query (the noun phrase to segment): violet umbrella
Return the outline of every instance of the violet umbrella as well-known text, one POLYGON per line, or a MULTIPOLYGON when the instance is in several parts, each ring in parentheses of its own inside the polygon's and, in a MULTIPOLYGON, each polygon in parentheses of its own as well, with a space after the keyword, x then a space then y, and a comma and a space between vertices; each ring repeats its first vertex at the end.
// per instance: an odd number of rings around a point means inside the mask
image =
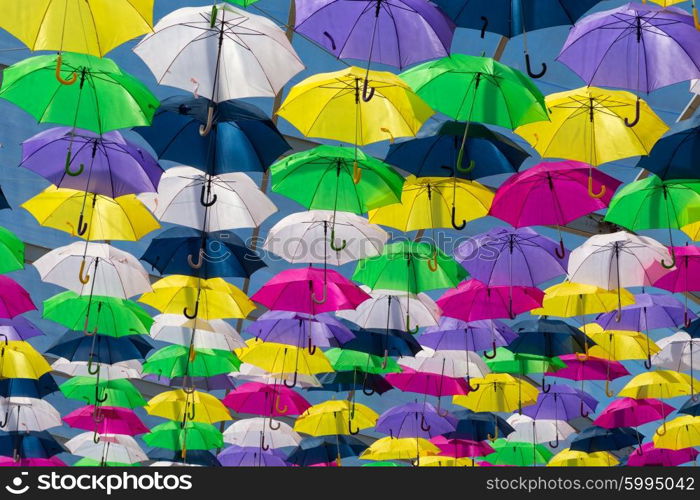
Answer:
POLYGON ((578 21, 571 31, 557 59, 575 72, 590 86, 617 87, 640 93, 649 93, 656 89, 680 82, 700 78, 700 33, 695 27, 693 17, 683 10, 673 7, 634 3, 629 3, 617 8, 595 13, 578 21))
MULTIPOLYGON (((585 380, 605 380, 605 392, 608 397, 612 397, 615 394, 609 389, 609 382, 618 378, 630 375, 629 371, 619 362, 577 353, 564 355, 559 357, 567 366, 556 371, 545 374, 547 375, 581 382, 581 391, 583 391, 585 380)), ((581 416, 588 416, 588 412, 582 409, 581 416)))
POLYGON ((502 318, 514 319, 516 315, 541 307, 545 292, 535 287, 513 286, 489 286, 475 279, 461 282, 455 289, 449 289, 436 301, 445 316, 468 321, 502 318))
POLYGON ((455 25, 440 9, 430 2, 423 0, 320 0, 303 1, 296 0, 296 22, 295 31, 319 44, 338 58, 368 61, 368 66, 373 62, 402 68, 418 62, 444 57, 449 54, 455 25))
POLYGON ((91 405, 76 409, 67 415, 62 419, 71 427, 94 432, 93 439, 95 443, 99 442, 99 434, 123 434, 132 436, 149 432, 149 430, 132 410, 127 408, 103 406, 99 407, 91 405))
POLYGON ((454 431, 456 424, 456 419, 448 415, 442 416, 431 403, 420 403, 416 402, 404 404, 391 408, 380 415, 375 426, 375 431, 387 434, 395 438, 416 437, 428 439, 443 434, 454 431))
POLYGON ((563 275, 567 274, 568 251, 561 259, 556 253, 559 248, 558 243, 537 233, 530 228, 509 229, 505 228, 495 228, 475 236, 458 246, 454 254, 455 259, 467 269, 473 278, 489 285, 514 286, 524 286, 533 287, 563 275))
POLYGON ((290 269, 281 272, 271 279, 251 297, 252 300, 264 305, 270 309, 291 311, 315 315, 319 313, 355 308, 364 301, 370 298, 368 294, 337 272, 333 270, 314 268, 309 266, 308 268, 290 269))
POLYGON ((58 127, 43 131, 24 142, 22 146, 23 153, 21 165, 43 177, 60 188, 66 188, 95 193, 113 198, 125 195, 147 192, 156 192, 163 170, 152 156, 141 148, 125 140, 119 132, 115 131, 99 134, 90 131, 65 127, 58 127), (65 158, 65 162, 56 160, 65 158))
POLYGON ((517 334, 503 322, 496 320, 481 320, 468 322, 454 318, 443 316, 438 325, 426 329, 420 337, 421 344, 437 351, 443 350, 486 351, 490 350, 491 354, 485 356, 490 359, 495 355, 497 347, 505 346, 517 338, 517 334))
POLYGON ((36 307, 32 301, 27 291, 20 285, 12 279, 4 275, 0 275, 0 318, 7 319, 11 319, 27 311, 36 310, 36 307))
MULTIPOLYGON (((575 219, 599 210, 607 208, 616 189, 621 185, 620 181, 585 163, 573 161, 561 161, 557 162, 544 162, 510 177, 498 188, 490 210, 491 215, 507 222, 515 227, 542 225, 564 226, 575 219)), ((566 256, 561 234, 557 256, 562 259, 566 256)))
POLYGON ((43 335, 45 334, 40 330, 31 322, 27 319, 21 316, 18 316, 11 319, 5 318, 0 318, 0 339, 7 341, 23 341, 36 336, 43 335))
POLYGON ((700 452, 693 448, 687 448, 675 450, 656 448, 653 442, 645 443, 629 456, 626 465, 633 467, 646 467, 655 466, 674 467, 696 460, 700 452))
MULTIPOLYGON (((534 419, 539 419, 559 421, 561 420, 570 421, 595 411, 599 402, 586 392, 566 385, 554 384, 547 393, 540 393, 536 403, 523 408, 522 413, 534 419)), ((559 445, 558 439, 555 443, 550 443, 550 447, 555 448, 559 445)))
POLYGON ((222 466, 235 467, 286 467, 290 465, 284 460, 285 456, 275 450, 263 451, 258 447, 248 447, 230 446, 218 454, 217 457, 222 466))

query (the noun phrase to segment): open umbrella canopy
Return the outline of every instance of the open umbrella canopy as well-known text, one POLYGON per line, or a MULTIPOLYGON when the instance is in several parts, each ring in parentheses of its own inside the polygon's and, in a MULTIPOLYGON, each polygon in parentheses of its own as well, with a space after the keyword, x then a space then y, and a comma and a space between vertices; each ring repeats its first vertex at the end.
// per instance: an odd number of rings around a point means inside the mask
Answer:
MULTIPOLYGON (((603 313, 615 310, 618 306, 618 291, 607 290, 594 285, 589 285, 564 281, 545 290, 541 308, 535 309, 530 314, 538 315, 581 318, 587 315, 603 313)), ((623 289, 619 291, 621 303, 623 307, 634 304, 634 295, 623 289)))
POLYGON ((516 334, 504 323, 497 320, 482 320, 470 322, 443 316, 437 325, 426 328, 420 337, 421 344, 437 351, 444 350, 457 350, 484 351, 509 344, 516 338, 516 334))
MULTIPOLYGON (((90 363, 90 370, 96 369, 91 364, 98 363, 112 365, 123 361, 144 359, 146 355, 153 347, 145 338, 139 335, 124 335, 120 337, 101 334, 86 335, 82 332, 70 331, 60 337, 53 345, 48 348, 47 352, 72 362, 83 361, 90 363)), ((103 373, 111 370, 106 367, 103 373)))
POLYGON ((120 434, 133 436, 145 433, 149 430, 143 423, 133 410, 119 407, 89 405, 76 409, 63 417, 64 422, 74 428, 92 431, 96 434, 120 434))
POLYGON ((298 446, 287 458, 289 462, 301 466, 311 466, 321 464, 335 463, 339 464, 343 458, 357 456, 367 449, 367 445, 360 440, 352 436, 342 435, 329 435, 331 436, 308 437, 302 439, 298 446))
POLYGON ((664 399, 694 394, 693 387, 700 388, 700 382, 693 380, 689 375, 670 370, 656 370, 653 371, 641 373, 632 378, 618 394, 621 397, 629 397, 637 399, 644 399, 653 398, 664 399))
POLYGON ((655 447, 654 443, 644 443, 641 447, 641 453, 638 451, 630 454, 627 463, 628 466, 636 467, 649 466, 654 466, 675 467, 696 460, 699 453, 695 448, 687 448, 676 450, 655 447))
POLYGON ((641 158, 637 166, 653 173, 665 180, 672 179, 698 179, 698 171, 693 167, 692 159, 700 147, 700 116, 696 116, 676 124, 655 144, 649 155, 641 158))
POLYGON ((619 450, 626 447, 641 443, 644 436, 634 429, 629 427, 602 428, 594 425, 582 431, 570 442, 570 449, 576 451, 582 451, 588 453, 595 452, 619 450))
POLYGON ((474 378, 471 382, 479 390, 473 390, 466 395, 458 395, 453 397, 453 402, 476 412, 510 412, 535 403, 538 396, 538 391, 536 387, 525 381, 514 377, 508 374, 492 373, 482 378, 474 378))
POLYGON ((46 431, 32 432, 19 431, 15 432, 5 432, 0 435, 0 455, 17 457, 21 459, 31 459, 29 458, 43 459, 50 458, 65 451, 63 447, 59 444, 51 434, 46 431))
MULTIPOLYGON (((312 352, 307 349, 273 342, 265 342, 255 339, 248 339, 246 347, 235 351, 241 361, 258 367, 272 374, 280 374, 282 380, 287 374, 294 373, 294 385, 296 381, 296 375, 299 373, 307 375, 334 371, 322 350, 312 350, 312 352)), ((288 383, 285 378, 285 385, 288 383)))
POLYGON ((226 351, 202 348, 191 348, 179 345, 169 345, 151 354, 144 364, 143 369, 143 374, 155 374, 170 378, 191 376, 196 377, 210 377, 237 371, 241 362, 231 351, 226 351))
POLYGON ((311 406, 300 394, 280 383, 272 384, 265 384, 257 382, 249 382, 239 386, 227 394, 223 400, 224 405, 239 413, 253 414, 268 417, 285 415, 289 416, 302 414, 311 406))
POLYGON ((317 436, 347 434, 356 435, 360 430, 375 426, 377 422, 378 414, 365 405, 344 400, 330 400, 308 408, 295 421, 294 428, 296 432, 317 436))
POLYGON ((0 348, 0 356, 3 360, 0 364, 0 377, 7 378, 37 379, 51 371, 51 368, 41 354, 27 342, 23 341, 6 341, 0 348))
POLYGON ((593 422, 597 426, 611 429, 611 428, 628 426, 633 427, 637 427, 641 425, 663 419, 675 411, 675 408, 659 400, 651 398, 647 399, 621 398, 610 403, 593 422))
POLYGON ((523 286, 489 286, 475 279, 470 279, 459 284, 456 288, 446 291, 437 301, 445 316, 466 321, 472 321, 502 318, 508 318, 512 319, 519 314, 541 307, 544 294, 539 288, 523 286))
POLYGON ((91 405, 102 404, 109 406, 128 408, 134 408, 145 406, 146 402, 133 384, 129 381, 125 379, 117 379, 111 380, 105 377, 100 380, 87 376, 78 376, 65 381, 60 387, 61 392, 68 398, 86 402, 91 405))
POLYGON ((36 307, 32 301, 27 291, 20 285, 12 279, 6 276, 0 276, 0 318, 11 319, 21 314, 29 311, 36 310, 36 307))
POLYGON ((173 450, 208 450, 223 447, 223 442, 222 433, 212 424, 196 422, 188 422, 183 426, 178 422, 170 421, 158 425, 152 428, 143 438, 148 445, 173 450))
POLYGON ((349 328, 329 314, 312 315, 287 311, 270 310, 263 314, 246 328, 246 332, 265 342, 273 342, 303 347, 307 346, 309 342, 313 345, 326 347, 344 344, 353 339, 354 335, 349 328))
POLYGON ((360 456, 361 459, 368 460, 408 460, 415 459, 426 456, 439 455, 440 449, 428 440, 423 438, 401 438, 383 437, 373 442, 360 456))
POLYGON ((150 415, 159 416, 171 420, 186 422, 192 422, 213 423, 230 420, 231 416, 225 406, 216 398, 209 394, 197 391, 189 392, 182 390, 174 390, 161 393, 151 399, 145 409, 150 415))
POLYGON ((619 460, 615 456, 610 453, 602 451, 588 453, 583 451, 573 450, 569 448, 565 448, 550 459, 546 466, 551 467, 611 467, 619 464, 619 460))
POLYGON ((490 444, 496 450, 492 454, 482 457, 484 461, 493 465, 527 466, 544 465, 552 458, 553 454, 548 448, 540 444, 536 444, 531 442, 515 441, 511 441, 504 439, 497 439, 490 444))

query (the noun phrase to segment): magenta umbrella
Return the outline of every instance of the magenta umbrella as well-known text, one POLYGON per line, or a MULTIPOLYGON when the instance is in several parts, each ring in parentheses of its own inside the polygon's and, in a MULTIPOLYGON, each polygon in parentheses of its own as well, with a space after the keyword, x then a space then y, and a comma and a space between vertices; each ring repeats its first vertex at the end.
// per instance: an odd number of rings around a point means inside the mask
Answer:
POLYGON ((629 371, 618 361, 604 359, 578 353, 559 356, 560 360, 565 363, 566 367, 546 374, 554 377, 558 377, 576 381, 581 381, 581 389, 583 392, 584 380, 606 380, 605 391, 607 396, 611 397, 615 394, 609 390, 609 382, 618 378, 630 375, 629 371))
POLYGON ((644 399, 622 398, 614 401, 609 404, 594 421, 594 425, 606 428, 627 427, 634 427, 659 420, 663 419, 674 411, 675 408, 657 399, 644 399))
MULTIPOLYGON (((525 226, 546 225, 563 226, 578 218, 596 211, 607 208, 615 191, 621 185, 620 181, 585 163, 573 161, 561 161, 557 162, 543 162, 510 177, 498 188, 490 210, 491 215, 507 222, 516 228, 525 226)), ((560 248, 557 254, 560 258, 564 258, 565 253, 562 239, 560 235, 560 248)))
POLYGON ((225 396, 223 404, 238 413, 242 413, 260 415, 265 417, 299 415, 311 406, 303 397, 293 390, 281 384, 265 384, 257 382, 249 382, 240 386, 225 396))
POLYGON ((448 377, 440 374, 425 372, 419 372, 407 367, 402 367, 403 372, 386 374, 385 379, 396 388, 402 391, 434 396, 438 397, 456 395, 465 395, 470 391, 465 379, 448 377))
POLYGON ((96 438, 100 434, 123 434, 132 436, 149 432, 149 429, 142 422, 133 410, 125 408, 105 406, 97 407, 89 405, 77 409, 65 416, 63 420, 71 427, 95 432, 96 438))
POLYGON ((488 455, 495 452, 495 451, 488 443, 463 439, 453 439, 440 435, 429 440, 441 450, 441 454, 455 458, 468 457, 479 457, 488 455))
POLYGON ((676 268, 670 271, 662 266, 659 262, 655 262, 651 268, 647 270, 648 276, 660 276, 653 281, 653 286, 673 292, 681 292, 700 291, 700 248, 693 246, 681 246, 679 247, 670 247, 669 251, 676 255, 676 268))
POLYGON ((36 310, 36 307, 32 301, 27 291, 19 284, 7 276, 0 276, 0 318, 8 319, 13 318, 18 315, 31 310, 36 310))
POLYGON ((543 291, 535 287, 513 286, 489 286, 475 279, 470 279, 459 284, 457 288, 448 290, 436 301, 442 310, 444 316, 459 319, 467 322, 481 320, 501 318, 513 318, 518 314, 532 310, 541 306, 544 295, 543 291))
POLYGON ((644 444, 634 452, 631 453, 627 461, 627 465, 632 467, 653 466, 675 467, 695 460, 700 453, 693 448, 687 448, 675 450, 655 448, 653 443, 649 442, 644 444))
POLYGON ((63 461, 55 457, 45 458, 21 458, 17 461, 12 457, 4 456, 0 456, 0 467, 62 467, 67 466, 63 461))
POLYGON ((283 310, 311 314, 316 314, 348 309, 354 309, 361 303, 371 298, 366 292, 334 270, 321 269, 310 267, 286 270, 281 272, 267 282, 267 283, 250 298, 272 310, 283 310))

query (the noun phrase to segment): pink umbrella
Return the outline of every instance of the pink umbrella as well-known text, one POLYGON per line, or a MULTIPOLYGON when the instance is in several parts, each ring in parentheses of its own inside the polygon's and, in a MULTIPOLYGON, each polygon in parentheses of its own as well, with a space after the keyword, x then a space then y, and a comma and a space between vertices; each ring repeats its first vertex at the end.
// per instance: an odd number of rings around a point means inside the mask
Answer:
POLYGON ((0 276, 0 317, 4 319, 13 318, 18 315, 31 310, 37 310, 35 306, 26 290, 16 282, 7 276, 0 276))
POLYGON ((627 427, 636 427, 643 424, 663 419, 668 415, 675 411, 675 408, 657 399, 644 399, 622 398, 610 403, 593 422, 595 425, 606 428, 627 427))
POLYGON ((445 316, 469 322, 481 320, 501 318, 513 318, 518 314, 532 310, 541 306, 544 295, 543 291, 535 287, 513 286, 489 286, 475 279, 470 279, 459 284, 457 288, 446 291, 437 301, 445 316))
MULTIPOLYGON (((621 182, 597 169, 587 164, 574 161, 562 161, 558 162, 542 162, 531 168, 512 176, 497 189, 489 214, 518 227, 541 225, 550 225, 563 226, 578 218, 607 207, 616 189, 620 186, 621 182)), ((564 249, 563 242, 560 237, 560 258, 564 258, 564 249)))
POLYGON ((403 367, 401 373, 391 373, 385 375, 385 379, 395 387, 403 391, 440 397, 454 395, 465 395, 470 391, 465 379, 448 377, 434 373, 416 371, 407 367, 403 367))
POLYGON ((444 436, 436 436, 429 440, 441 450, 441 454, 455 458, 468 457, 476 457, 485 456, 495 452, 495 451, 488 443, 463 439, 450 439, 444 436))
POLYGON ((240 386, 225 396, 223 400, 223 404, 238 413, 243 413, 259 415, 267 417, 298 415, 302 414, 310 405, 303 397, 293 390, 280 384, 265 384, 257 382, 249 382, 240 386))
MULTIPOLYGON (((679 247, 669 247, 669 249, 676 258, 676 268, 670 271, 666 269, 658 262, 654 262, 653 266, 647 270, 647 274, 651 276, 659 276, 652 283, 655 287, 674 292, 695 292, 700 291, 700 249, 696 246, 681 246, 679 247)), ((688 311, 687 294, 685 300, 686 311, 685 316, 685 323, 687 327, 690 322, 688 311)))
POLYGON ((68 466, 62 461, 56 457, 44 458, 22 458, 16 461, 13 457, 0 456, 0 467, 59 467, 68 466))
POLYGON ((649 442, 644 444, 634 452, 631 453, 627 461, 627 465, 632 467, 655 466, 675 467, 695 460, 700 453, 693 448, 688 448, 675 450, 655 448, 653 443, 649 442))
POLYGON ((132 436, 149 432, 149 429, 142 422, 133 410, 125 408, 105 406, 97 407, 89 405, 77 409, 65 416, 63 420, 71 427, 94 432, 97 440, 99 434, 123 434, 132 436))
POLYGON ((547 374, 554 377, 558 377, 572 380, 581 381, 581 390, 583 390, 584 380, 606 380, 605 392, 608 397, 612 397, 615 394, 610 391, 609 384, 610 381, 625 376, 630 375, 629 371, 619 362, 577 353, 559 356, 559 359, 565 363, 566 367, 547 374))
POLYGON ((371 298, 366 292, 337 272, 332 270, 309 267, 307 268, 285 270, 276 275, 250 298, 272 310, 283 310, 311 314, 315 314, 355 308, 364 301, 371 298))

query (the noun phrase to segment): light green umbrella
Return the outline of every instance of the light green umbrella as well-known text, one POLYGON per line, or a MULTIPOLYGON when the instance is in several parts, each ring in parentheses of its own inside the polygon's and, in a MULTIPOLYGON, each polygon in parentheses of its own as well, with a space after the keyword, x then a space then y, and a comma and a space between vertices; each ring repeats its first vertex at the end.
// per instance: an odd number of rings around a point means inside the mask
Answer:
POLYGON ((496 356, 490 359, 486 358, 484 360, 487 366, 494 372, 524 375, 531 373, 540 373, 553 372, 566 367, 566 364, 557 357, 548 357, 532 354, 513 353, 506 348, 501 347, 496 349, 496 356))
POLYGON ((247 7, 255 3, 260 0, 225 0, 226 2, 244 7, 247 7))
POLYGON ((526 466, 543 465, 547 463, 554 454, 543 445, 527 442, 509 441, 505 439, 498 439, 490 444, 495 452, 484 457, 483 460, 494 465, 526 466))
POLYGON ((180 345, 170 345, 154 352, 143 365, 143 374, 154 374, 168 378, 185 377, 209 377, 239 370, 241 362, 233 352, 228 351, 198 348, 190 348, 180 345))
POLYGON ((24 244, 15 234, 3 227, 0 227, 0 274, 9 272, 19 270, 24 268, 24 254, 25 248, 24 244))
MULTIPOLYGON (((401 369, 395 360, 388 358, 358 351, 347 349, 333 348, 328 350, 324 353, 330 362, 333 368, 336 372, 351 371, 357 370, 357 372, 375 374, 400 373, 401 369)), ((358 373, 358 380, 362 380, 362 375, 358 373)))
POLYGON ((111 461, 103 462, 90 458, 84 457, 79 460, 73 464, 73 466, 82 467, 92 467, 90 466, 99 467, 132 467, 141 466, 141 463, 134 463, 112 462, 111 461))
POLYGON ((187 421, 183 427, 182 422, 169 421, 153 427, 149 433, 143 436, 144 441, 150 446, 172 450, 182 450, 184 456, 187 450, 209 450, 223 447, 223 435, 214 425, 207 423, 187 421))
POLYGON ((100 380, 92 377, 84 376, 76 376, 61 384, 59 388, 62 393, 66 398, 78 400, 93 405, 113 406, 132 409, 138 407, 145 406, 147 403, 138 390, 128 379, 100 380))

